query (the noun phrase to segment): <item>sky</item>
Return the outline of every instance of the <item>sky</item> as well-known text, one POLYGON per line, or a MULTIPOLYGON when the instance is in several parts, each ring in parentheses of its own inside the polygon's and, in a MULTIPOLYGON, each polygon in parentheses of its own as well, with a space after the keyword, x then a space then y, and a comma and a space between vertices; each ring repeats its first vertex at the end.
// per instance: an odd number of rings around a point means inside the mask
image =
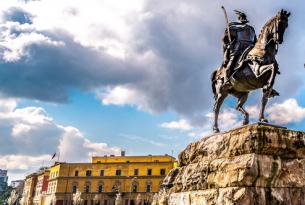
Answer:
MULTIPOLYGON (((75 162, 89 162, 92 155, 120 154, 121 150, 125 150, 128 155, 168 154, 176 156, 190 143, 212 133, 212 110, 213 100, 210 78, 211 72, 221 64, 222 55, 221 40, 225 26, 225 21, 221 6, 226 7, 230 21, 236 20, 234 9, 245 11, 258 36, 262 26, 281 9, 290 10, 289 25, 284 36, 284 42, 279 47, 277 58, 281 73, 276 79, 275 88, 281 95, 270 100, 266 111, 267 117, 271 123, 298 130, 304 130, 305 122, 305 78, 304 62, 305 52, 304 1, 272 0, 267 1, 221 0, 217 1, 207 0, 131 0, 127 1, 111 0, 0 0, 0 169, 8 169, 10 180, 19 179, 43 166, 52 164, 51 156, 56 152, 60 161, 75 162)), ((230 96, 223 105, 220 117, 220 129, 224 131, 240 126, 242 117, 234 108, 236 100, 230 96)), ((260 106, 261 90, 252 93, 246 105, 252 123, 257 122, 257 113, 260 106)))

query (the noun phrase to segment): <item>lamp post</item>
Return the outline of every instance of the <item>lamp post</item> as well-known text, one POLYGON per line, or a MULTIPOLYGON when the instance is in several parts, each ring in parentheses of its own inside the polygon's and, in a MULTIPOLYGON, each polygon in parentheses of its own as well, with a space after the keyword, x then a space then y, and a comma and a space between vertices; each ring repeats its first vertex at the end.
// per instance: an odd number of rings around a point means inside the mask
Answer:
POLYGON ((133 187, 133 184, 137 178, 138 177, 133 177, 131 181, 131 185, 130 190, 128 201, 128 205, 130 205, 130 204, 131 198, 130 200, 133 187))

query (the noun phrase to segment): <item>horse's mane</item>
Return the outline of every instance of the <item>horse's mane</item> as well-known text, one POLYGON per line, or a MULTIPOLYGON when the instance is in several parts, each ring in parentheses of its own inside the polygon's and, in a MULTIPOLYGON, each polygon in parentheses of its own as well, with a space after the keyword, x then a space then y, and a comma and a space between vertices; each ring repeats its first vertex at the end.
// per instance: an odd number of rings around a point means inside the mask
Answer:
POLYGON ((272 27, 272 23, 276 20, 277 16, 275 16, 273 17, 265 23, 265 24, 262 28, 258 38, 262 38, 261 37, 264 33, 264 31, 270 27, 271 25, 272 27))

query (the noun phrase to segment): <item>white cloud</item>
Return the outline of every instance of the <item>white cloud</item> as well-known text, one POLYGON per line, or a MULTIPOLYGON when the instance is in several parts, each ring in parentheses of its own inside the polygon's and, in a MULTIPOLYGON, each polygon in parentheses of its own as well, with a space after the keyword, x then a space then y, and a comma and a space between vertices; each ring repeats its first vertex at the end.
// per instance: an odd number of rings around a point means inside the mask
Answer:
POLYGON ((0 95, 0 113, 6 113, 10 112, 14 109, 16 108, 17 104, 17 100, 15 99, 10 98, 6 99, 3 99, 0 95))
POLYGON ((51 156, 55 151, 60 153, 60 160, 71 162, 88 161, 92 155, 114 154, 118 155, 120 152, 120 147, 110 147, 105 143, 93 142, 87 138, 81 131, 74 127, 61 125, 57 124, 48 114, 43 108, 37 107, 31 107, 17 108, 17 101, 13 99, 8 99, 0 98, 0 167, 9 170, 10 176, 13 177, 20 176, 20 172, 26 173, 37 170, 42 164, 46 165, 50 165, 51 156))
MULTIPOLYGON (((131 0, 127 2, 107 0, 102 1, 94 0, 83 1, 79 0, 67 0, 63 1, 59 0, 45 0, 43 1, 30 1, 26 4, 18 3, 17 1, 8 3, 4 5, 7 9, 11 6, 21 6, 26 11, 32 14, 32 23, 36 30, 41 31, 52 30, 57 29, 65 31, 73 35, 74 40, 84 46, 94 48, 98 50, 102 50, 115 57, 124 58, 128 48, 127 43, 133 33, 130 26, 131 16, 142 13, 141 12, 146 1, 144 0, 131 0)), ((133 19, 133 21, 140 20, 142 15, 137 16, 139 17, 133 19)), ((16 46, 20 46, 17 43, 16 46)))
POLYGON ((60 153, 61 159, 67 160, 75 162, 79 161, 81 162, 88 161, 89 158, 94 155, 98 155, 113 154, 117 155, 121 152, 119 147, 110 147, 105 143, 96 143, 92 142, 83 135, 77 128, 73 127, 62 127, 65 131, 61 139, 60 138, 60 143, 58 147, 60 153))
MULTIPOLYGON (((211 71, 222 61, 220 39, 224 29, 223 17, 219 11, 221 2, 214 2, 204 3, 197 1, 184 2, 155 0, 131 0, 126 2, 109 0, 102 1, 96 0, 83 1, 79 0, 62 0, 24 1, 0 1, 1 24, 0 29, 2 46, 0 53, 3 59, 9 62, 0 69, 0 74, 5 80, 7 76, 14 76, 10 83, 0 80, 2 91, 13 96, 57 102, 66 102, 70 89, 91 90, 105 90, 97 93, 97 97, 106 105, 133 105, 144 111, 153 112, 173 111, 192 121, 197 112, 208 112, 212 106, 212 97, 209 78, 211 71), (18 22, 18 12, 13 12, 11 8, 19 8, 19 16, 23 10, 29 17, 22 20, 31 19, 30 23, 18 22), (28 92, 23 87, 31 88, 28 92)), ((280 46, 279 55, 279 64, 284 74, 280 76, 277 84, 282 95, 292 97, 303 83, 302 57, 305 49, 300 45, 305 41, 304 32, 302 25, 303 13, 297 11, 305 6, 301 3, 291 4, 275 1, 255 3, 245 3, 241 1, 229 0, 227 7, 230 19, 235 19, 233 8, 239 8, 247 12, 250 21, 254 26, 258 34, 261 27, 279 8, 286 8, 292 11, 292 15, 284 44, 280 46), (284 72, 290 67, 295 67, 294 72, 284 72), (301 44, 294 44, 293 39, 297 39, 301 44), (295 56, 295 60, 291 62, 291 56, 295 56), (294 13, 300 16, 294 18, 294 13), (289 87, 285 82, 290 81, 289 87)))
POLYGON ((36 156, 18 155, 0 155, 0 167, 3 169, 8 169, 9 171, 13 170, 15 171, 16 170, 25 172, 34 167, 38 167, 40 166, 45 162, 49 164, 51 156, 49 155, 43 155, 35 157, 36 156))
POLYGON ((193 128, 189 122, 188 121, 184 119, 181 119, 177 121, 165 122, 160 125, 161 127, 171 129, 175 129, 187 131, 193 129, 193 128))
POLYGON ((268 114, 268 118, 270 119, 270 122, 281 125, 285 125, 291 123, 297 123, 302 121, 305 117, 305 108, 301 107, 298 103, 296 99, 291 98, 286 100, 282 103, 275 103, 270 106, 266 110, 268 114))
POLYGON ((138 107, 138 109, 146 111, 149 111, 149 107, 144 96, 136 90, 133 89, 125 86, 117 86, 113 88, 109 88, 105 91, 98 91, 97 94, 97 98, 100 99, 104 106, 105 105, 116 105, 120 106, 129 105, 138 107))
MULTIPOLYGON (((51 40, 49 37, 45 36, 42 34, 34 32, 24 33, 19 34, 21 35, 12 35, 11 33, 7 32, 2 32, 1 41, 0 40, 0 45, 4 51, 3 50, 2 58, 4 61, 11 62, 15 62, 26 56, 30 58, 31 57, 29 53, 27 53, 26 48, 31 45, 36 44, 41 44, 57 46, 63 46, 64 44, 63 42, 51 40)), ((2 29, 5 29, 10 30, 18 28, 20 33, 21 31, 23 26, 18 23, 15 23, 9 22, 3 25, 2 24, 2 29)))

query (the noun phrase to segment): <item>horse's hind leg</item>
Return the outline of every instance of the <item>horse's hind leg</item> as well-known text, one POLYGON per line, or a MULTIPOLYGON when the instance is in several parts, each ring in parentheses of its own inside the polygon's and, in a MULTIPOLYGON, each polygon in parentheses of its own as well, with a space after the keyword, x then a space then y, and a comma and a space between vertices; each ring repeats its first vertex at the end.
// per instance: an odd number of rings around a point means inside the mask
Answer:
POLYGON ((236 110, 240 111, 244 116, 243 125, 247 125, 249 122, 249 115, 247 111, 243 108, 243 106, 246 101, 248 97, 248 93, 246 92, 241 93, 235 94, 238 99, 237 106, 236 105, 236 110))

